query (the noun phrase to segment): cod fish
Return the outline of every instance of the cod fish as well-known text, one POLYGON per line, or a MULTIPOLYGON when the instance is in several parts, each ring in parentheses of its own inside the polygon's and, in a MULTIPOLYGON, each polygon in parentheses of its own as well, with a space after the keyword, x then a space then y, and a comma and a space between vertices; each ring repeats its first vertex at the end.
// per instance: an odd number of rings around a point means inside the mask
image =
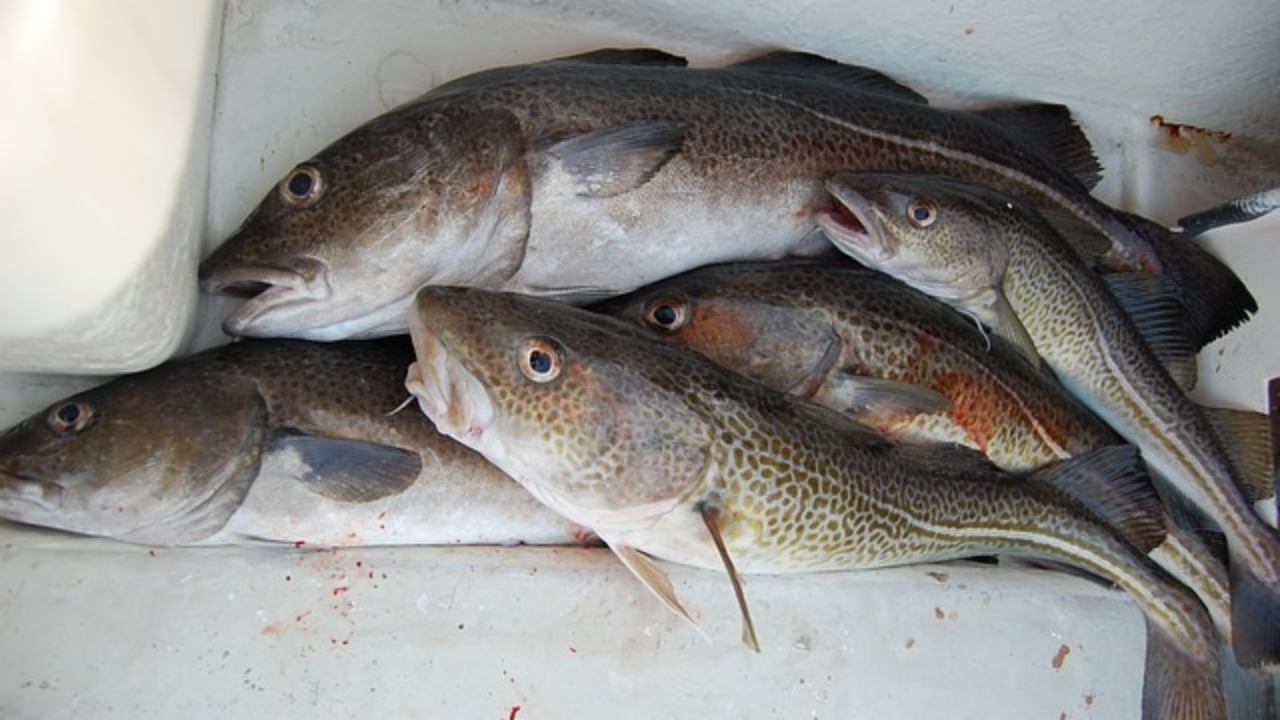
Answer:
POLYGON ((271 542, 325 546, 393 544, 573 544, 584 532, 549 510, 476 453, 442 435, 416 411, 387 415, 404 401, 403 374, 414 355, 408 342, 317 344, 293 341, 248 341, 219 348, 114 381, 56 403, 0 435, 0 517, 18 522, 149 545, 233 544, 271 542))
MULTIPOLYGON (((1251 503, 1272 493, 1267 417, 1240 411, 1211 411, 1190 401, 1176 378, 1189 374, 1184 363, 1191 356, 1176 304, 1161 301, 1160 288, 1134 282, 1137 275, 1109 275, 1109 283, 1088 269, 1078 250, 1087 243, 1068 243, 1059 232, 1080 232, 1072 223, 1035 212, 1007 194, 948 178, 922 176, 840 175, 828 182, 841 207, 820 220, 839 248, 925 291, 946 281, 946 266, 970 249, 999 245, 1008 262, 981 278, 971 273, 956 279, 1007 298, 1013 322, 1025 326, 1039 354, 1065 387, 1136 447, 1174 498, 1188 500, 1226 535, 1232 584, 1233 646, 1242 665, 1280 662, 1280 536, 1258 516, 1251 503)), ((1274 497, 1260 506, 1274 508, 1274 497)))
MULTIPOLYGON (((1034 368, 999 338, 989 340, 945 305, 886 275, 848 262, 797 260, 713 266, 694 270, 591 308, 628 321, 667 341, 692 350, 759 383, 802 396, 843 413, 898 440, 925 443, 957 443, 979 451, 1002 470, 1027 473, 1053 463, 1123 442, 1115 433, 1056 382, 1034 368)), ((1199 540, 1165 516, 1166 540, 1149 556, 1196 593, 1209 611, 1222 637, 1231 638, 1229 590, 1225 569, 1199 540)))
POLYGON ((330 340, 402 333, 412 292, 424 285, 459 285, 545 296, 581 303, 612 296, 698 266, 718 262, 814 255, 830 248, 814 225, 813 212, 830 202, 822 187, 827 176, 840 171, 938 172, 993 184, 1072 214, 1100 228, 1114 242, 1107 265, 1172 273, 1210 340, 1242 321, 1257 305, 1233 273, 1209 254, 1160 227, 1115 211, 1089 195, 1100 171, 1088 142, 1062 106, 1039 104, 971 113, 931 108, 921 96, 877 72, 799 53, 777 52, 723 69, 689 69, 683 59, 654 50, 606 50, 534 64, 493 69, 456 79, 354 130, 288 172, 230 238, 203 263, 199 276, 206 291, 246 297, 222 325, 229 335, 330 340))
POLYGON ((682 617, 688 618, 664 572, 649 556, 703 568, 727 570, 744 616, 744 641, 758 648, 737 573, 786 573, 880 567, 990 554, 1006 554, 1064 562, 1103 576, 1130 592, 1148 615, 1151 660, 1145 690, 1147 717, 1224 717, 1215 641, 1207 614, 1197 599, 1133 549, 1131 541, 1148 550, 1162 539, 1159 507, 1132 447, 1116 446, 1060 464, 1029 478, 1002 473, 970 450, 897 444, 833 411, 748 380, 690 351, 657 341, 631 325, 555 301, 467 288, 427 287, 418 292, 409 323, 418 360, 407 372, 406 386, 441 430, 482 453, 551 507, 598 534, 637 578, 682 617), (1111 495, 1113 520, 1125 516, 1123 539, 1058 487, 1098 481, 1101 476, 1121 489, 1111 495))

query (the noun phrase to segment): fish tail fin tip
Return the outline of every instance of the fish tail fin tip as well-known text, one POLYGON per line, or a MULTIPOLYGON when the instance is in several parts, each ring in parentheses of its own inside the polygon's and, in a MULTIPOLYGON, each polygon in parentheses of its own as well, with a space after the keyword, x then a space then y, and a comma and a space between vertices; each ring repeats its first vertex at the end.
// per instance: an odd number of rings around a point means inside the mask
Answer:
POLYGON ((1269 586, 1262 580, 1251 573, 1233 557, 1231 564, 1231 597, 1233 634, 1232 645, 1237 660, 1242 666, 1251 668, 1280 665, 1280 590, 1269 586))
POLYGON ((1171 638, 1148 623, 1146 668, 1142 696, 1142 720, 1228 720, 1226 705, 1216 652, 1204 658, 1192 657, 1178 648, 1171 638))

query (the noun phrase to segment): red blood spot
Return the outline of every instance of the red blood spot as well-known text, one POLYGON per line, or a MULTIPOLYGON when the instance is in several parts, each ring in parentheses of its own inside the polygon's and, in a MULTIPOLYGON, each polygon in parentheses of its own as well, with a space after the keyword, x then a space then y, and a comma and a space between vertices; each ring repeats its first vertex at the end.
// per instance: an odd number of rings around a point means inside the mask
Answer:
POLYGON ((337 596, 348 591, 350 586, 340 586, 334 588, 332 592, 333 596, 337 596))
POLYGON ((508 720, 516 720, 517 716, 521 709, 521 706, 517 705, 512 707, 509 713, 508 720))
POLYGON ((295 622, 300 622, 313 612, 309 610, 295 616, 295 622))
POLYGON ((569 647, 569 651, 576 654, 577 650, 573 647, 569 647))
POLYGON ((287 583, 288 582, 291 582, 291 575, 286 575, 285 579, 287 583))
POLYGON ((306 544, 304 540, 297 540, 293 543, 295 548, 300 548, 306 544))
POLYGON ((363 561, 357 560, 355 564, 357 568, 363 567, 363 561))
POLYGON ((385 518, 387 514, 384 510, 383 512, 379 513, 377 517, 378 520, 381 520, 385 518))

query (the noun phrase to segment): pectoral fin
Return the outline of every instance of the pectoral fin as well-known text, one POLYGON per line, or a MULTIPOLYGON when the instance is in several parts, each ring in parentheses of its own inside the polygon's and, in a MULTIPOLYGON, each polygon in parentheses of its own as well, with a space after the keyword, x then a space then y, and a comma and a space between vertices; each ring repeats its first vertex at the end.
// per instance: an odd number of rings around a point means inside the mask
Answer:
POLYGON ((682 149, 685 137, 683 125, 673 122, 652 121, 636 123, 584 133, 555 143, 545 150, 545 155, 558 163, 559 169, 567 175, 577 195, 581 197, 602 198, 612 197, 638 188, 643 185, 682 149))
POLYGON ((416 483, 422 468, 421 459, 417 453, 401 448, 358 440, 287 433, 281 433, 270 439, 269 448, 271 452, 294 452, 304 468, 296 479, 310 491, 335 501, 351 503, 369 502, 403 492, 416 483))
POLYGON ((604 537, 605 542, 622 562, 644 586, 658 598, 667 608, 687 622, 701 633, 700 629, 676 597, 668 576, 657 564, 634 548, 613 542, 604 537))
POLYGON ((756 652, 760 653, 760 648, 748 607, 740 578, 724 543, 720 528, 720 508, 711 502, 702 500, 696 507, 711 535, 731 582, 743 620, 743 643, 756 652))
POLYGON ((981 312, 980 319, 989 326, 992 332, 1012 344, 1034 367, 1039 368, 1041 364, 1040 356, 1031 337, 1002 292, 995 290, 990 304, 981 312))
POLYGON ((824 383, 813 395, 813 399, 872 427, 884 428, 920 415, 948 412, 952 405, 950 399, 935 390, 924 386, 856 375, 847 371, 837 370, 829 373, 824 383))

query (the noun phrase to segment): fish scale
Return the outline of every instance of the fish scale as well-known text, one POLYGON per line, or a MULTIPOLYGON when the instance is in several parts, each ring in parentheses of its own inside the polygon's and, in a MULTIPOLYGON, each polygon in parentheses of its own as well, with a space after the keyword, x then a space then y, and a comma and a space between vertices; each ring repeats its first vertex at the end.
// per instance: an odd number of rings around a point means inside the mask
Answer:
POLYGON ((1100 471, 1119 452, 1136 466, 1136 453, 1120 447, 1064 464, 1033 478, 1005 474, 968 451, 895 444, 829 410, 755 384, 693 353, 664 344, 617 320, 545 300, 473 289, 430 287, 419 290, 409 322, 418 360, 407 373, 406 385, 441 431, 474 448, 566 517, 593 529, 667 606, 685 615, 662 572, 640 553, 704 568, 728 568, 712 542, 716 524, 738 572, 777 573, 856 569, 1002 553, 1068 563, 1106 577, 1131 593, 1150 618, 1154 642, 1172 642, 1185 673, 1159 692, 1190 699, 1192 715, 1150 714, 1146 717, 1223 717, 1214 637, 1208 616, 1197 600, 1051 483, 1063 473, 1100 471), (622 446, 610 446, 613 424, 630 428, 622 446), (524 365, 536 353, 546 353, 545 373, 524 365), (566 454, 550 447, 549 436, 575 451, 566 454), (713 507, 717 523, 705 522, 707 506, 713 507), (553 420, 548 402, 561 408, 553 420))

